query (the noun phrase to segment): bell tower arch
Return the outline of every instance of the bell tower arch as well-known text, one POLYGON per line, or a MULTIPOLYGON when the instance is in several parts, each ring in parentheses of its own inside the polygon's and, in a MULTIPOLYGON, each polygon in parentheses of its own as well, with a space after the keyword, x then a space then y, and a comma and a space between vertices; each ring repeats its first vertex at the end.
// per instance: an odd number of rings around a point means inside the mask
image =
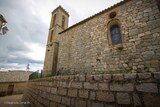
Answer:
POLYGON ((59 6, 54 10, 53 11, 51 16, 51 20, 49 30, 47 43, 46 48, 45 58, 43 71, 42 74, 44 76, 51 75, 55 75, 56 73, 57 64, 58 54, 58 50, 59 44, 57 39, 58 33, 68 28, 68 22, 69 16, 68 12, 67 12, 60 6, 59 6))

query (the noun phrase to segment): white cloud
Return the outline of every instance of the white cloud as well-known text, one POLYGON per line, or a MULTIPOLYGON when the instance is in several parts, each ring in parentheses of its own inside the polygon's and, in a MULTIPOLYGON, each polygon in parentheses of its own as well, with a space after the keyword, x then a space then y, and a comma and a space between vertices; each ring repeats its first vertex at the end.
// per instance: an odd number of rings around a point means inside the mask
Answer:
POLYGON ((97 13, 102 10, 103 10, 120 1, 122 0, 78 0, 80 1, 74 0, 0 0, 0 13, 4 16, 8 23, 7 24, 9 31, 6 35, 7 36, 0 37, 0 69, 20 69, 25 70, 28 63, 30 63, 30 66, 31 70, 42 69, 43 69, 43 65, 45 54, 45 48, 48 35, 48 30, 50 22, 51 17, 51 13, 54 9, 60 5, 68 12, 69 12, 70 16, 69 21, 70 19, 69 26, 70 26, 88 17, 97 13))

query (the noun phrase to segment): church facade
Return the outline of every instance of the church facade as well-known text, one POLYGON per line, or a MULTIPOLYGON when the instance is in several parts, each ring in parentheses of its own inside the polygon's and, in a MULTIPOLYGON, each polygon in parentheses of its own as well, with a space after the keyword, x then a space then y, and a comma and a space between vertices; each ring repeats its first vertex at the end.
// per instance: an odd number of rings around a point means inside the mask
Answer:
POLYGON ((101 74, 110 73, 149 72, 155 72, 160 70, 160 6, 159 0, 125 0, 88 18, 68 28, 68 23, 69 15, 61 6, 57 7, 52 13, 51 22, 49 31, 47 44, 46 51, 43 74, 44 76, 51 75, 64 75, 87 74, 101 74))

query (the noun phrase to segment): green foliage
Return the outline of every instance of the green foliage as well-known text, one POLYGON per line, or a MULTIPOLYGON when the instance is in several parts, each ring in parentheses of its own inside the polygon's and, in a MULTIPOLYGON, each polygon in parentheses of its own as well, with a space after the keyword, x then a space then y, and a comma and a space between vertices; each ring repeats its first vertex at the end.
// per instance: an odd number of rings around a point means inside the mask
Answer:
POLYGON ((123 45, 121 44, 116 46, 118 50, 123 50, 123 45))

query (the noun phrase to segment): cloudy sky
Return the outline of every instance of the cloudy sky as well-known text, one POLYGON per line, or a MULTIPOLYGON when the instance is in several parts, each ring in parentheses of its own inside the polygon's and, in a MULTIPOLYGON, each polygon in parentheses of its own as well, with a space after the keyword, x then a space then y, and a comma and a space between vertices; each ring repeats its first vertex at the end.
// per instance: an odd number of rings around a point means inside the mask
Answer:
POLYGON ((7 22, 7 27, 9 28, 9 32, 4 36, 0 36, 0 70, 6 69, 7 70, 26 70, 26 67, 29 62, 30 66, 30 70, 35 71, 33 70, 43 69, 43 65, 45 53, 45 48, 48 34, 48 30, 50 22, 51 17, 51 13, 54 9, 60 5, 70 14, 69 22, 69 26, 70 26, 76 23, 109 7, 113 5, 118 2, 122 1, 120 0, 0 0, 0 14, 2 14, 5 18, 7 22))

